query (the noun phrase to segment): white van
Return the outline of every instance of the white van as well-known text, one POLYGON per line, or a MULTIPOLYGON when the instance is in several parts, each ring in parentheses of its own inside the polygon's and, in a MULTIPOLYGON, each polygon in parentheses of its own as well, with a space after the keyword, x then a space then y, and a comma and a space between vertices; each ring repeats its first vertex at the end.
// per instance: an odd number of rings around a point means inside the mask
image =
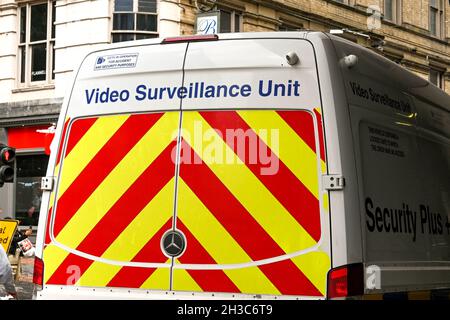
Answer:
POLYGON ((140 299, 187 298, 325 299, 330 298, 449 298, 450 280, 450 97, 435 86, 371 51, 337 37, 317 32, 279 32, 211 35, 137 41, 112 45, 87 55, 76 72, 73 85, 63 105, 44 183, 36 251, 34 282, 39 285, 36 298, 140 299))

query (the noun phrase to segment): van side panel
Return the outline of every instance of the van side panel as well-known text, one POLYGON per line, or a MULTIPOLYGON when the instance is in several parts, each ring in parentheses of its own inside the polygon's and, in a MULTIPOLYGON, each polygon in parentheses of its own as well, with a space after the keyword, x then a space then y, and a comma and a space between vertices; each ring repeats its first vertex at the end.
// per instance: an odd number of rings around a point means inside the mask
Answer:
POLYGON ((358 64, 351 68, 342 65, 351 121, 358 177, 362 238, 364 252, 362 260, 366 267, 366 291, 370 293, 448 288, 450 284, 450 235, 449 231, 450 197, 450 136, 447 128, 450 121, 450 113, 448 109, 448 98, 441 101, 441 106, 426 102, 411 94, 413 88, 431 86, 426 81, 413 76, 396 65, 364 49, 358 48, 340 41, 335 41, 338 57, 354 53, 358 58, 358 64), (404 83, 394 81, 404 78, 404 83))

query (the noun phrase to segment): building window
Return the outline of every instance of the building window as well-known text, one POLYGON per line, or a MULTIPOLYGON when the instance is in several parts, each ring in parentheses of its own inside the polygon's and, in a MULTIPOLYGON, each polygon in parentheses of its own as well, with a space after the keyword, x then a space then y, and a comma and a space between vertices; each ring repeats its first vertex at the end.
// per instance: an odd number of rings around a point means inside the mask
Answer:
POLYGON ((46 155, 33 155, 16 155, 16 219, 20 220, 22 225, 37 225, 38 221, 42 195, 42 192, 40 188, 41 178, 45 176, 49 157, 46 155))
POLYGON ((444 29, 443 22, 444 24, 443 13, 443 9, 444 7, 443 0, 430 0, 429 13, 429 30, 432 36, 441 37, 444 29))
POLYGON ((402 4, 402 0, 384 0, 384 19, 395 23, 400 23, 401 21, 402 4))
POLYGON ((19 75, 18 79, 21 86, 28 86, 33 84, 50 83, 54 78, 54 53, 55 31, 54 20, 55 22, 55 1, 46 1, 48 2, 29 3, 19 7, 19 53, 18 55, 19 75))
POLYGON ((443 87, 443 72, 440 71, 435 69, 430 69, 429 80, 430 82, 434 84, 438 87, 442 89, 443 87))
POLYGON ((394 11, 393 2, 395 2, 395 0, 385 0, 384 3, 384 17, 386 20, 393 21, 394 19, 394 11))
POLYGON ((114 0, 114 6, 112 41, 117 42, 137 40, 158 37, 157 0, 114 0))
POLYGON ((239 32, 241 31, 242 15, 239 13, 233 10, 221 9, 219 9, 220 13, 220 17, 219 32, 222 33, 239 32))
POLYGON ((292 24, 288 24, 284 22, 278 27, 278 31, 298 31, 303 29, 303 25, 295 26, 292 24))

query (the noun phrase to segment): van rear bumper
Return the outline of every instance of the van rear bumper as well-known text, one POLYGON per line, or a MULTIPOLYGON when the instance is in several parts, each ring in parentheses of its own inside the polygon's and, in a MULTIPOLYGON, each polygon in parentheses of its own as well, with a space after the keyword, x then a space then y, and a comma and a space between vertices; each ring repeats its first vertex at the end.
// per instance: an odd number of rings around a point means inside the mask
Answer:
POLYGON ((294 296, 280 295, 276 296, 272 295, 259 295, 226 293, 206 292, 170 291, 148 290, 143 289, 121 288, 106 287, 106 288, 46 285, 43 289, 35 293, 34 299, 39 300, 236 300, 234 299, 243 300, 324 300, 324 297, 294 296))

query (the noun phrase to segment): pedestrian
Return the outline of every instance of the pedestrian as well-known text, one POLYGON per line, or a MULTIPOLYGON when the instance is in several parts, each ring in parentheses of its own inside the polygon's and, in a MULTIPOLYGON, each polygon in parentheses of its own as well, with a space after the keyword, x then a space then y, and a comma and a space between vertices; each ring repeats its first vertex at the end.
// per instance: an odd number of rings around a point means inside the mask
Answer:
POLYGON ((27 211, 27 214, 25 218, 23 219, 22 224, 25 225, 35 225, 36 212, 36 208, 35 206, 31 206, 27 211))
POLYGON ((7 296, 11 299, 17 299, 17 293, 14 282, 13 278, 12 269, 6 253, 2 245, 0 245, 0 284, 3 284, 6 290, 7 296))

